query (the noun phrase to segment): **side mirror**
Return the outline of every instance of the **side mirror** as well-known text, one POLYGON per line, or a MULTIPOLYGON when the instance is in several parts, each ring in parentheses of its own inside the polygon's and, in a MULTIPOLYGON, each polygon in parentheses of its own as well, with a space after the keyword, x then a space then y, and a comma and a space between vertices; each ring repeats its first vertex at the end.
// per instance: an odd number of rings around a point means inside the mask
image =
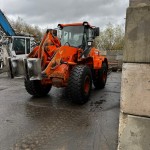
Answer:
POLYGON ((100 27, 96 27, 95 29, 94 27, 94 36, 99 36, 100 29, 98 28, 100 27))

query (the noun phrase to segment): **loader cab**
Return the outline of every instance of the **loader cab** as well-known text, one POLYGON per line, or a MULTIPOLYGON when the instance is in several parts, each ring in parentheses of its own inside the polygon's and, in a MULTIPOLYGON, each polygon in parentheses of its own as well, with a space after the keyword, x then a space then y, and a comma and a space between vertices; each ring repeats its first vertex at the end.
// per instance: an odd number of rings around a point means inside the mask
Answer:
POLYGON ((82 48, 84 51, 87 47, 91 47, 92 46, 91 42, 92 43, 96 36, 99 36, 99 28, 94 27, 90 26, 88 22, 82 22, 84 23, 68 24, 67 25, 59 24, 58 26, 61 31, 61 45, 67 45, 78 48, 82 48))
POLYGON ((17 36, 13 36, 10 38, 9 45, 9 51, 11 56, 24 56, 30 53, 32 49, 32 42, 33 44, 32 40, 33 41, 31 37, 17 36))

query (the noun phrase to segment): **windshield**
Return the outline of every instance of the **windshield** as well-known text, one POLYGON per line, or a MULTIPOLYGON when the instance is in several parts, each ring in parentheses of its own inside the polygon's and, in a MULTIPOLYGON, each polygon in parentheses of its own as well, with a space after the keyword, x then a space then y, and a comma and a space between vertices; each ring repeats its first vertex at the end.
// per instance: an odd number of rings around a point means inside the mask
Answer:
POLYGON ((14 38, 13 45, 13 49, 16 53, 16 55, 21 54, 25 54, 25 39, 23 38, 14 38))
POLYGON ((78 47, 82 45, 83 37, 84 30, 84 26, 68 26, 64 27, 61 31, 61 45, 63 45, 67 44, 74 47, 78 47))

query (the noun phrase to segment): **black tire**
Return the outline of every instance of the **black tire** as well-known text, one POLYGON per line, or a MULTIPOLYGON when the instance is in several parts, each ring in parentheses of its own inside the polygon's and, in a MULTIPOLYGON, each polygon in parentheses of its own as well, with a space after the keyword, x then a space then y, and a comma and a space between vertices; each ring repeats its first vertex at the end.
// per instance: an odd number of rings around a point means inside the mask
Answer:
POLYGON ((107 75, 108 69, 106 62, 103 62, 101 70, 100 68, 97 73, 94 71, 94 76, 93 83, 95 88, 98 89, 103 89, 105 87, 107 79, 107 75))
POLYGON ((49 92, 51 89, 51 84, 43 85, 42 85, 40 80, 32 80, 34 81, 26 80, 25 78, 24 85, 25 83, 25 88, 28 93, 33 96, 38 97, 46 96, 49 92))
POLYGON ((83 104, 87 102, 89 98, 91 90, 92 84, 92 78, 91 71, 89 67, 84 65, 79 65, 77 66, 76 66, 72 69, 71 74, 69 78, 67 90, 68 91, 68 95, 69 99, 70 99, 75 103, 79 104, 83 104))

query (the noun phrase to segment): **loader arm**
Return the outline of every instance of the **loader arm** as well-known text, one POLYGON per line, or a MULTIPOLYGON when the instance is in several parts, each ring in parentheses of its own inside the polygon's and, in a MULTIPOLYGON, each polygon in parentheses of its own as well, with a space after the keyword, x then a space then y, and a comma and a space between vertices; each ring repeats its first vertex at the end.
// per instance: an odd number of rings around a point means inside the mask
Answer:
POLYGON ((39 46, 35 47, 32 52, 28 55, 28 58, 37 58, 41 59, 41 64, 42 70, 44 70, 48 63, 52 58, 57 48, 60 47, 61 44, 59 40, 55 35, 54 37, 54 32, 56 32, 56 30, 49 29, 44 36, 39 46))

